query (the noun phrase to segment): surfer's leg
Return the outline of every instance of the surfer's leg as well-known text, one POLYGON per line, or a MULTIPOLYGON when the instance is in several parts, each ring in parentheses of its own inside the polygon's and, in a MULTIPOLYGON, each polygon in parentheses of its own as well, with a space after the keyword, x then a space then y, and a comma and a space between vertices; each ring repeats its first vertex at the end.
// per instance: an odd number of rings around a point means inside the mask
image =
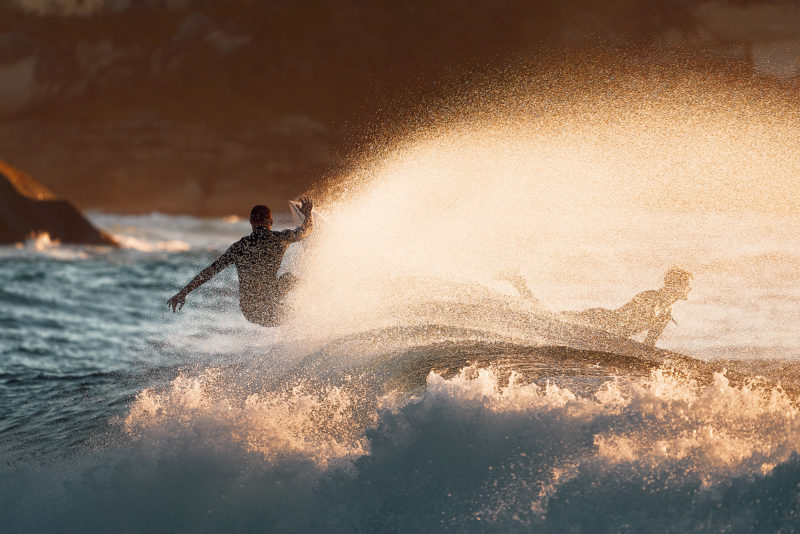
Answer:
POLYGON ((287 293, 293 289, 299 280, 292 274, 287 272, 282 275, 278 278, 277 287, 277 296, 279 301, 283 299, 287 293))
POLYGON ((275 326, 274 309, 275 303, 270 299, 266 301, 256 302, 251 301, 247 302, 240 302, 240 308, 244 317, 250 322, 256 324, 267 327, 275 326))
POLYGON ((269 314, 263 314, 259 315, 245 315, 245 318, 250 322, 265 327, 269 327, 276 326, 277 322, 273 316, 269 314))
POLYGON ((243 314, 248 321, 267 327, 278 325, 280 316, 282 315, 282 301, 286 294, 294 287, 298 280, 295 276, 289 273, 285 273, 280 277, 267 293, 263 294, 257 299, 240 299, 240 306, 243 314))

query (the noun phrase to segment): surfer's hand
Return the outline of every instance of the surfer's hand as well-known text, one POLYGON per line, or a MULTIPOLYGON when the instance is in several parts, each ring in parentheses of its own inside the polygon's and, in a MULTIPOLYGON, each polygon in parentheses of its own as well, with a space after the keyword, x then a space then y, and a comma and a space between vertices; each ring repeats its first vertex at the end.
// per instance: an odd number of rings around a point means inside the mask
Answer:
POLYGON ((312 210, 313 204, 312 200, 308 196, 303 196, 299 199, 301 204, 299 210, 305 217, 309 216, 312 210))
POLYGON ((186 295, 182 292, 180 292, 174 296, 167 301, 168 308, 171 308, 173 312, 181 310, 185 303, 186 295))

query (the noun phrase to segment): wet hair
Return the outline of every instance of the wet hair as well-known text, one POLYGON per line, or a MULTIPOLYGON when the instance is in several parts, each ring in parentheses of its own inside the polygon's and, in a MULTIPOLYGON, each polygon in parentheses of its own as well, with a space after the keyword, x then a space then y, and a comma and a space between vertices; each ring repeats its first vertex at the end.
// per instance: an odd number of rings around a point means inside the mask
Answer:
POLYGON ((689 272, 673 266, 664 276, 664 282, 665 286, 686 286, 691 282, 693 275, 689 272))
POLYGON ((251 225, 262 224, 271 224, 272 220, 270 208, 265 205, 257 205, 252 208, 250 215, 250 221, 251 225))

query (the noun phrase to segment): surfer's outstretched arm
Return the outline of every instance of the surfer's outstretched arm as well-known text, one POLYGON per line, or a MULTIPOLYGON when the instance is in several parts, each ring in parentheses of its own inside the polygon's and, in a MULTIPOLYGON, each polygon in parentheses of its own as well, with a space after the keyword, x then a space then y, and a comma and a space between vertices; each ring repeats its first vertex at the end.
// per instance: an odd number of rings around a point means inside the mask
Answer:
POLYGON ((199 287, 209 280, 215 275, 233 262, 234 255, 231 248, 213 263, 201 271, 183 288, 175 295, 167 301, 168 308, 171 308, 173 312, 181 310, 185 303, 186 297, 190 292, 199 287))
POLYGON ((301 205, 299 211, 304 217, 303 223, 297 228, 293 230, 286 230, 279 233, 286 242, 296 242, 306 237, 310 232, 313 227, 313 222, 312 213, 313 203, 311 199, 305 196, 300 198, 301 205))

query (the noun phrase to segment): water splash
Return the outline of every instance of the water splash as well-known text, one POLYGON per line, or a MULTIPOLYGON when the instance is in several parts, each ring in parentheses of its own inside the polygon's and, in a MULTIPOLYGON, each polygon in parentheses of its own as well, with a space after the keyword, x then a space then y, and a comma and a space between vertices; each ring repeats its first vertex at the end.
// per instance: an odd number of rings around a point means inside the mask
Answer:
MULTIPOLYGON (((217 370, 209 369, 197 376, 178 376, 166 391, 158 392, 147 389, 139 393, 122 424, 126 434, 136 439, 185 434, 197 430, 201 431, 203 440, 218 446, 238 446, 248 452, 261 453, 266 461, 274 462, 289 454, 299 454, 324 467, 341 460, 366 454, 363 434, 353 436, 356 403, 360 401, 350 389, 328 385, 314 388, 311 384, 297 383, 287 390, 245 394, 243 399, 231 394, 231 386, 217 370)), ((361 421, 360 431, 365 427, 361 421)))
MULTIPOLYGON (((420 302, 453 297, 451 284, 464 282, 497 288, 499 271, 516 269, 525 275, 544 304, 556 309, 619 305, 641 289, 656 287, 668 266, 680 264, 702 275, 707 263, 730 257, 730 243, 737 243, 744 255, 773 253, 790 240, 787 229, 797 227, 800 198, 792 185, 800 169, 797 109, 744 87, 728 89, 700 79, 671 80, 624 77, 590 98, 585 88, 561 100, 538 91, 535 83, 511 93, 520 101, 494 94, 495 101, 472 115, 469 106, 435 124, 423 126, 365 160, 363 165, 331 185, 320 197, 330 224, 312 243, 293 304, 298 331, 343 334, 355 330, 414 320, 408 310, 420 302), (572 285, 573 294, 553 294, 551 287, 572 285)), ((467 302, 477 302, 483 295, 459 295, 467 302)), ((472 318, 473 323, 494 321, 485 314, 472 318)), ((563 86, 574 87, 588 79, 579 77, 563 86)))

